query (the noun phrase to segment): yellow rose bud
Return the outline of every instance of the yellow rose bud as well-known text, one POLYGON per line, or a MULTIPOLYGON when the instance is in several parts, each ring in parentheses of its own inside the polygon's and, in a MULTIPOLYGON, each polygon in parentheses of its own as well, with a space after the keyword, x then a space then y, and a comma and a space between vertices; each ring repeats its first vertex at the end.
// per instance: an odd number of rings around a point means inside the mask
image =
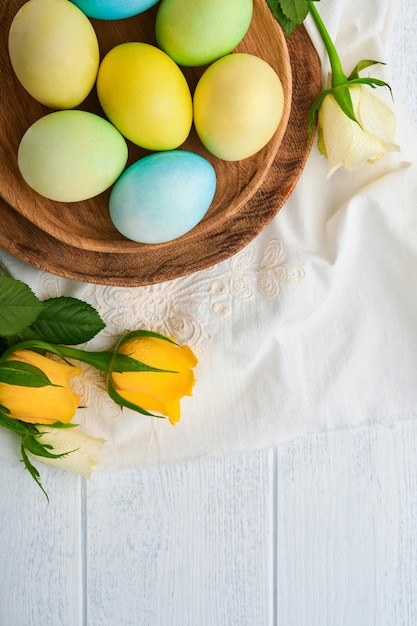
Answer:
POLYGON ((68 365, 66 363, 58 362, 27 349, 22 349, 16 351, 5 360, 17 361, 37 367, 45 374, 53 385, 47 385, 40 387, 26 387, 0 382, 0 404, 10 411, 8 417, 34 424, 52 424, 58 421, 65 423, 70 422, 78 406, 80 398, 68 385, 71 378, 81 373, 81 368, 68 365))
POLYGON ((125 400, 146 411, 154 412, 168 417, 170 422, 174 424, 180 420, 180 399, 185 395, 191 396, 195 380, 193 369, 197 363, 197 359, 188 346, 180 346, 162 337, 146 336, 137 336, 126 340, 119 348, 118 353, 128 356, 149 366, 160 369, 169 370, 168 372, 154 372, 150 371, 138 372, 110 372, 111 384, 115 391, 125 400))
POLYGON ((359 123, 352 120, 345 114, 336 101, 334 96, 331 92, 323 99, 318 113, 319 143, 320 152, 328 158, 328 175, 330 176, 342 165, 349 170, 357 169, 367 162, 373 163, 391 151, 398 151, 399 147, 393 142, 396 125, 395 115, 384 103, 370 93, 366 86, 359 84, 351 84, 349 90, 355 116, 359 123))

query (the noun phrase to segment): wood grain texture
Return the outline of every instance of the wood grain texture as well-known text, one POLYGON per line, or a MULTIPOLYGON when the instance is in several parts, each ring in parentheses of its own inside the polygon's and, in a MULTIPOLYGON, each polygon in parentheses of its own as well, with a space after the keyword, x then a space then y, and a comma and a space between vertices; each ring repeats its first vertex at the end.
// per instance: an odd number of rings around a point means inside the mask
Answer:
POLYGON ((20 463, 20 467, 1 467, 0 519, 1 523, 0 548, 1 561, 0 576, 0 625, 5 626, 75 626, 83 624, 84 596, 83 545, 83 530, 81 484, 79 477, 62 472, 55 472, 44 465, 41 469, 44 485, 47 489, 50 500, 49 506, 44 496, 20 463))
MULTIPOLYGON (((12 70, 5 74, 3 87, 8 96, 4 98, 6 123, 0 131, 1 156, 0 161, 0 183, 4 200, 20 214, 46 232, 62 242, 82 249, 112 253, 138 253, 144 246, 128 240, 115 230, 108 216, 108 201, 110 190, 87 201, 70 203, 54 202, 42 197, 25 184, 17 168, 17 148, 21 137, 30 124, 51 111, 30 97, 18 82, 12 70)), ((243 41, 235 50, 257 54, 269 62, 279 75, 283 86, 285 97, 285 107, 280 126, 271 141, 258 153, 251 158, 236 162, 228 162, 218 159, 207 152, 199 140, 194 128, 182 147, 202 155, 210 161, 215 169, 217 177, 216 193, 208 214, 192 233, 199 238, 211 230, 212 226, 227 219, 229 213, 240 212, 246 203, 259 187, 278 151, 289 118, 291 99, 291 72, 289 55, 284 37, 263 0, 257 0, 251 26, 243 41)), ((127 41, 142 41, 155 45, 154 26, 157 7, 153 8, 131 19, 111 21, 92 20, 99 42, 101 59, 114 46, 127 41)), ((104 116, 95 87, 90 95, 78 108, 104 116)), ((206 67, 182 68, 192 92, 206 67)), ((13 0, 8 3, 5 18, 1 23, 6 35, 11 18, 23 1, 13 0)), ((150 153, 128 141, 129 164, 150 153)), ((1 50, 4 63, 7 67, 7 50, 3 42, 1 50)), ((181 239, 184 243, 188 240, 186 235, 181 239)))
MULTIPOLYGON (((0 217, 9 224, 9 233, 0 233, 0 244, 14 254, 38 267, 60 275, 90 282, 128 286, 161 282, 208 267, 232 255, 253 239, 277 213, 293 189, 303 168, 311 146, 306 130, 308 113, 319 88, 319 62, 311 43, 302 27, 287 42, 263 0, 256 0, 254 17, 250 30, 237 50, 248 51, 263 57, 276 69, 283 83, 286 100, 286 106, 281 125, 274 137, 264 149, 249 159, 233 163, 214 158, 205 151, 193 130, 184 147, 200 153, 211 161, 217 172, 218 186, 213 204, 204 219, 191 231, 173 242, 150 245, 131 242, 116 232, 108 215, 108 192, 85 203, 55 203, 42 198, 24 184, 17 169, 16 155, 19 139, 30 123, 47 111, 36 103, 24 109, 10 98, 32 101, 9 71, 1 91, 0 112, 6 123, 0 136, 0 188, 3 199, 0 203, 0 217)), ((121 35, 114 25, 102 32, 102 50, 106 51, 121 35)), ((8 3, 1 23, 6 31, 19 0, 8 3)), ((0 53, 0 63, 7 69, 7 50, 4 37, 0 53)), ((130 145, 130 162, 143 155, 143 151, 130 145)), ((90 110, 97 111, 99 106, 94 92, 88 100, 90 110)), ((128 20, 137 40, 141 21, 128 20)), ((152 30, 147 23, 144 39, 152 41, 152 30)), ((193 74, 189 79, 190 84, 196 81, 197 75, 193 74)), ((186 73, 203 71, 187 68, 186 73)))
POLYGON ((417 622, 417 537, 416 533, 417 507, 417 422, 404 422, 391 427, 380 426, 307 437, 281 448, 278 452, 278 472, 277 505, 278 510, 277 587, 277 624, 288 626, 321 626, 325 625, 352 626, 414 626, 417 622))
POLYGON ((393 91, 395 103, 400 101, 403 106, 405 111, 411 118, 417 127, 417 91, 414 80, 409 79, 417 75, 417 54, 411 52, 410 42, 414 41, 415 31, 417 24, 417 6, 413 0, 401 0, 396 6, 397 18, 394 24, 387 57, 389 60, 388 68, 389 74, 389 81, 393 91))
MULTIPOLYGON (((3 527, 0 536, 0 626, 130 626, 160 626, 351 626, 415 626, 417 622, 417 422, 406 423, 310 436, 281 447, 271 455, 264 451, 173 467, 114 473, 97 473, 87 488, 82 480, 44 466, 41 476, 52 500, 49 507, 19 463, 10 463, 12 437, 5 433, 7 452, 0 451, 0 517, 3 527), (276 547, 270 532, 275 527, 276 547)), ((395 98, 406 103, 417 124, 416 84, 410 78, 416 48, 417 6, 413 0, 401 0, 396 28, 395 62, 391 63, 395 98)))
POLYGON ((86 541, 88 570, 87 622, 89 626, 255 626, 265 626, 270 623, 269 599, 273 590, 269 586, 272 551, 271 547, 272 513, 270 497, 272 476, 268 452, 258 453, 137 471, 108 472, 97 475, 88 490, 87 510, 88 524, 86 541))

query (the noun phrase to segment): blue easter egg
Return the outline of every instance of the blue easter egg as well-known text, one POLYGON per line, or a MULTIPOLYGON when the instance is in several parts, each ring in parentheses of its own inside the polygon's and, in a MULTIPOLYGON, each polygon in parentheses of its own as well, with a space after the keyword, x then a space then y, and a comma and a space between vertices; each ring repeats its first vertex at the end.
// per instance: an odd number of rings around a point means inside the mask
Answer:
POLYGON ((122 174, 113 187, 109 202, 110 217, 116 229, 127 238, 137 242, 149 244, 161 243, 173 240, 188 232, 201 221, 211 205, 216 189, 216 176, 214 168, 205 158, 192 152, 181 150, 171 150, 151 154, 135 162, 122 174))
POLYGON ((127 18, 142 13, 157 3, 158 0, 73 0, 71 1, 89 17, 104 20, 117 20, 127 18))

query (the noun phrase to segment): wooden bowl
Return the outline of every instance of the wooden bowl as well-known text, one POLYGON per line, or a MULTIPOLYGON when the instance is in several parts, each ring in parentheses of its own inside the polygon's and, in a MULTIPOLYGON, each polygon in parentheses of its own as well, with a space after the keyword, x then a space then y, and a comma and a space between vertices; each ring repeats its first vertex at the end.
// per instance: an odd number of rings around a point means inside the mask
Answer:
MULTIPOLYGON (((7 48, 7 37, 12 19, 22 4, 22 0, 8 0, 6 8, 0 9, 1 61, 0 106, 2 121, 0 132, 0 214, 3 226, 0 235, 0 245, 35 266, 65 277, 102 284, 134 286, 163 282, 210 266, 234 254, 258 234, 280 209, 297 181, 310 148, 307 136, 307 117, 309 108, 319 90, 319 62, 305 31, 302 27, 287 41, 264 0, 255 0, 253 20, 246 36, 236 50, 253 53, 266 60, 279 75, 284 89, 285 105, 280 126, 271 141, 256 155, 238 162, 227 162, 216 158, 204 149, 194 129, 182 147, 201 154, 212 163, 217 175, 217 190, 210 209, 204 218, 192 231, 173 241, 160 244, 141 244, 125 239, 114 227, 108 215, 109 190, 87 201, 72 203, 63 203, 51 201, 34 192, 23 180, 17 167, 17 152, 20 139, 31 123, 51 111, 30 97, 17 80, 10 65, 7 48)), ((118 21, 91 20, 98 36, 101 56, 114 46, 125 41, 145 41, 155 45, 154 28, 157 5, 141 15, 118 21)), ((94 88, 89 97, 78 108, 103 115, 94 88)), ((182 68, 192 91, 205 68, 182 68)), ((129 151, 128 165, 149 153, 128 141, 129 151)))

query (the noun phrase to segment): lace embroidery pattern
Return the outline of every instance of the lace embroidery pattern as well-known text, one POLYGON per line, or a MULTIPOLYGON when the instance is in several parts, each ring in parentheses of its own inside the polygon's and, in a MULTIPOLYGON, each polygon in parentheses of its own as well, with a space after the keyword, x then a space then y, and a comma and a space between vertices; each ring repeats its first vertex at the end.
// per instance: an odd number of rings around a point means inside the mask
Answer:
MULTIPOLYGON (((149 286, 133 288, 123 288, 95 285, 85 285, 79 294, 78 285, 75 295, 90 302, 99 312, 106 324, 105 330, 100 333, 101 349, 112 348, 116 338, 128 330, 146 328, 173 336, 180 342, 190 345, 198 356, 204 354, 207 344, 213 339, 208 327, 210 318, 224 319, 232 315, 234 303, 248 301, 260 296, 268 299, 277 297, 282 285, 300 283, 305 278, 305 270, 300 266, 283 260, 283 249, 280 241, 272 238, 263 249, 251 244, 230 259, 206 270, 168 282, 149 286)), ((77 377, 73 384, 75 392, 80 395, 80 407, 94 407, 97 415, 105 416, 111 421, 121 417, 121 408, 111 401, 105 390, 105 382, 102 374, 92 367, 84 365, 82 377, 77 377)), ((40 278, 40 297, 44 298, 61 296, 64 283, 60 278, 45 272, 40 278)))
MULTIPOLYGON (((201 272, 164 283, 136 288, 121 288, 97 285, 91 286, 85 294, 89 301, 98 309, 106 324, 103 336, 113 343, 115 337, 128 330, 136 328, 149 328, 165 334, 174 336, 180 342, 189 344, 196 353, 204 353, 206 344, 212 337, 205 325, 203 319, 213 315, 219 318, 226 318, 232 313, 234 301, 248 301, 259 295, 268 298, 276 298, 283 284, 294 284, 303 281, 306 272, 300 265, 282 261, 283 251, 281 241, 272 238, 264 249, 258 249, 254 244, 250 244, 228 260, 201 272)), ((60 281, 49 275, 45 275, 42 286, 46 298, 60 295, 60 281)))

